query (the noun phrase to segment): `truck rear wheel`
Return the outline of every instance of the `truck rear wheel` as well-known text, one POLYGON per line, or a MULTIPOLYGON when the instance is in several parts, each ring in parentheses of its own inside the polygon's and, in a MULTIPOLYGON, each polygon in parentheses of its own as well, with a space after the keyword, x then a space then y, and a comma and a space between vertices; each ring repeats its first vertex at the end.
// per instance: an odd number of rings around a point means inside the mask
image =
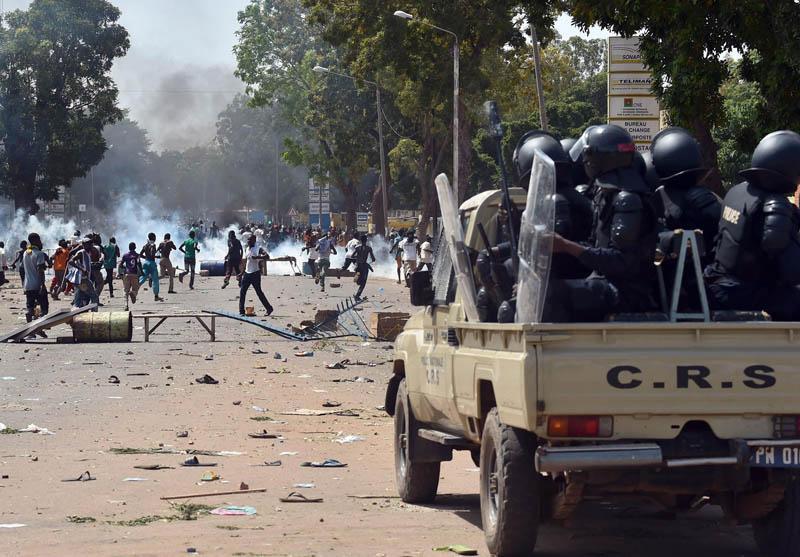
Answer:
POLYGON ((437 492, 440 474, 440 462, 414 462, 412 456, 413 441, 416 437, 418 428, 409 404, 405 379, 403 379, 399 385, 395 402, 394 425, 394 444, 396 481, 399 494, 402 500, 407 503, 424 503, 431 502, 435 497, 437 492))
POLYGON ((540 516, 540 500, 539 477, 535 470, 534 457, 536 445, 535 437, 531 433, 502 424, 496 407, 488 413, 482 434, 480 461, 480 497, 483 528, 488 548, 492 554, 501 557, 519 557, 532 555, 535 547, 540 516))
POLYGON ((765 517, 752 522, 756 541, 761 552, 767 557, 792 557, 800 555, 800 479, 793 479, 787 484, 784 499, 778 507, 765 517))

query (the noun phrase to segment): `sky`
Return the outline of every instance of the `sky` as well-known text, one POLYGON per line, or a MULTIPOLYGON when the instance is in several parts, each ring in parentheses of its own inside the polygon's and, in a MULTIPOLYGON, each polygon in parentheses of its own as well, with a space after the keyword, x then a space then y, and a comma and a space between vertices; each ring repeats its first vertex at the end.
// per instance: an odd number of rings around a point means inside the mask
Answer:
MULTIPOLYGON (((115 62, 112 74, 120 89, 120 105, 129 111, 129 115, 147 130, 156 150, 181 149, 209 143, 214 138, 216 117, 244 87, 233 74, 236 64, 232 49, 236 41, 237 15, 249 0, 113 0, 122 12, 120 23, 129 30, 131 47, 126 57, 115 62)), ((556 28, 562 36, 568 37, 579 33, 566 15, 557 20, 556 28)), ((28 7, 30 0, 0 0, 0 9, 9 10, 28 7)), ((605 33, 598 29, 590 33, 591 38, 606 37, 605 33)))

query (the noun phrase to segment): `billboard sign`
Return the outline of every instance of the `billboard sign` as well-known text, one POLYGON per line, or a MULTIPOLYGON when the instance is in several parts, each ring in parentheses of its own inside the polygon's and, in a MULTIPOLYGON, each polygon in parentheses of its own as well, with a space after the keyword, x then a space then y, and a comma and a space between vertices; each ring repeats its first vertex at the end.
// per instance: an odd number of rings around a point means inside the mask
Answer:
POLYGON ((651 91, 653 80, 652 72, 644 65, 639 48, 639 38, 608 37, 609 62, 608 73, 608 123, 624 127, 631 135, 639 152, 647 150, 653 138, 661 128, 661 108, 657 98, 651 91))

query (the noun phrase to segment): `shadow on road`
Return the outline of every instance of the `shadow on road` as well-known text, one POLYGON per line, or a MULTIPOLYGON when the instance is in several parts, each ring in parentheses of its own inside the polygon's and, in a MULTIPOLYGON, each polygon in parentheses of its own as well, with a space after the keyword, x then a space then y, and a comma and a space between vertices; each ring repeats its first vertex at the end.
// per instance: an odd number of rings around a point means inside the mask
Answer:
MULTIPOLYGON (((536 557, 756 557, 760 555, 755 546, 750 527, 729 525, 718 508, 707 508, 693 514, 673 515, 646 501, 627 501, 621 505, 600 501, 588 501, 581 504, 568 526, 554 523, 543 524, 539 527, 536 557)), ((446 494, 437 496, 435 503, 424 507, 452 513, 477 528, 481 528, 480 502, 477 494, 446 494)), ((486 548, 481 548, 482 555, 486 548)))

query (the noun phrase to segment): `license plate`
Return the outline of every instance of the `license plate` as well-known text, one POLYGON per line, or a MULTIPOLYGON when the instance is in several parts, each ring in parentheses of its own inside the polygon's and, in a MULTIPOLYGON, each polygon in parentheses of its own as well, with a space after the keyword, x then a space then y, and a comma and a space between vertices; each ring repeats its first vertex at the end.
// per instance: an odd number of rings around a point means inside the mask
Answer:
POLYGON ((750 465, 754 467, 773 468, 800 468, 800 446, 791 446, 787 447, 777 446, 757 446, 751 448, 750 465))

